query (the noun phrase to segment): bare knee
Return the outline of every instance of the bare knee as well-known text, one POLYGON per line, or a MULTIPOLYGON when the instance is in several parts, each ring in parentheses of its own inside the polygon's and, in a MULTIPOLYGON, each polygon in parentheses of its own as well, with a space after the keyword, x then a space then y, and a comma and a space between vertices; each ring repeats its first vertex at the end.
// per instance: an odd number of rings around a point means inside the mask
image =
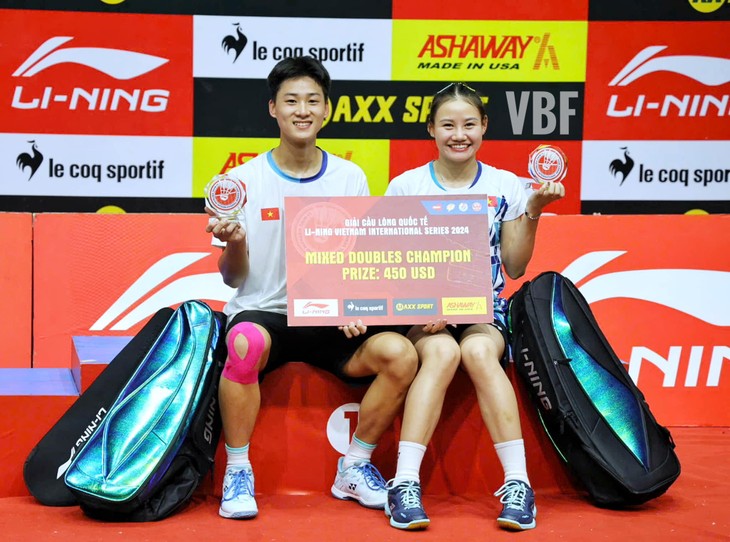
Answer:
POLYGON ((491 341, 479 341, 478 345, 475 340, 475 342, 462 344, 462 363, 469 374, 473 376, 478 375, 488 378, 496 372, 503 373, 500 361, 502 353, 496 344, 491 341))
POLYGON ((399 334, 391 332, 385 332, 373 337, 367 347, 367 354, 372 358, 375 365, 374 369, 377 374, 386 374, 389 378, 406 386, 410 384, 416 374, 418 362, 416 350, 412 343, 405 337, 399 334))
POLYGON ((425 338, 416 345, 421 361, 428 360, 436 360, 444 367, 450 370, 457 367, 461 358, 461 351, 459 345, 449 336, 436 336, 425 338))

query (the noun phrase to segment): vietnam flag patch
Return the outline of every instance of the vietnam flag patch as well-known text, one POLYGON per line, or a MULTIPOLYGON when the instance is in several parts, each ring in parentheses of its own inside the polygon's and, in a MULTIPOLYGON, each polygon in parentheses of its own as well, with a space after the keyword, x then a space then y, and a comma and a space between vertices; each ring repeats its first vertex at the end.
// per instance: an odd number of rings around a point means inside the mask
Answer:
POLYGON ((279 208, 262 208, 261 211, 261 220, 264 221, 276 220, 280 220, 280 215, 279 208))
POLYGON ((488 203, 488 207, 492 207, 496 208, 497 206, 497 197, 493 196, 489 196, 487 197, 488 203))

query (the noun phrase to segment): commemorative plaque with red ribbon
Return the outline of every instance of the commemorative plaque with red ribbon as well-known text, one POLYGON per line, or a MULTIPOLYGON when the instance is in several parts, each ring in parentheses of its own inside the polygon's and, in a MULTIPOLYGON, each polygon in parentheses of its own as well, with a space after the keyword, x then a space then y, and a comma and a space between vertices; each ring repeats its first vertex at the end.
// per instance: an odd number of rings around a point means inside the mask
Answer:
POLYGON ((531 152, 528 159, 528 171, 530 176, 538 187, 547 182, 559 182, 563 180, 567 173, 567 158, 565 154, 559 147, 550 145, 540 145, 531 152))
POLYGON ((231 220, 237 217, 242 210, 246 200, 246 191, 243 183, 239 180, 226 174, 221 174, 214 176, 205 187, 204 192, 207 207, 213 211, 219 219, 224 219, 231 220))

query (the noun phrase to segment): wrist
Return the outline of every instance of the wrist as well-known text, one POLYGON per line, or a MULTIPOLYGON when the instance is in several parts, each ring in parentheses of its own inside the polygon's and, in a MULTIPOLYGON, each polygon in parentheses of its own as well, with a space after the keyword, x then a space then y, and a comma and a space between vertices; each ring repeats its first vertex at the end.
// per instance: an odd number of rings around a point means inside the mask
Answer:
POLYGON ((531 214, 528 210, 525 210, 525 215, 528 220, 535 221, 539 220, 540 217, 542 213, 535 214, 531 214))

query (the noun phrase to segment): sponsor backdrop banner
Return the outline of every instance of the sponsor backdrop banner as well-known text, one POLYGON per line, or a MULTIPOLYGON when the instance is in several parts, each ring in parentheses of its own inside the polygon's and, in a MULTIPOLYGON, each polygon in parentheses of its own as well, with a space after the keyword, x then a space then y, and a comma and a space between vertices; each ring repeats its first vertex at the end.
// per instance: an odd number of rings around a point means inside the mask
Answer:
POLYGON ((137 136, 124 137, 35 134, 0 134, 0 163, 16 163, 19 167, 6 176, 3 191, 6 195, 81 196, 101 197, 105 196, 161 198, 168 197, 191 197, 191 186, 189 182, 192 150, 190 138, 174 137, 160 137, 152 138, 137 136))
POLYGON ((487 21, 439 21, 393 20, 393 78, 397 80, 437 80, 502 81, 556 82, 583 81, 585 77, 587 22, 549 21, 532 22, 528 21, 491 22, 487 21))
MULTIPOLYGON (((334 77, 329 116, 322 135, 333 152, 346 156, 366 170, 373 194, 382 194, 392 171, 400 170, 404 159, 385 148, 397 149, 400 141, 428 140, 425 124, 433 94, 453 81, 463 81, 482 92, 490 121, 487 139, 491 142, 582 142, 570 155, 571 164, 586 164, 565 181, 571 203, 552 207, 555 213, 640 213, 730 212, 730 196, 691 194, 665 199, 580 199, 584 182, 588 195, 599 181, 614 160, 592 154, 589 161, 579 156, 596 141, 622 142, 632 156, 636 141, 655 142, 653 170, 695 166, 657 163, 682 149, 662 142, 730 142, 730 69, 730 44, 726 38, 730 9, 728 0, 564 1, 549 4, 541 0, 475 2, 458 6, 435 0, 376 0, 365 3, 268 1, 69 0, 61 6, 38 0, 6 0, 1 9, 0 32, 9 38, 0 43, 0 133, 9 138, 0 158, 0 177, 14 180, 0 188, 0 211, 69 211, 190 212, 200 208, 200 183, 221 169, 219 151, 199 154, 197 138, 252 141, 275 140, 279 130, 268 114, 266 76, 278 59, 305 53, 321 59, 334 77), (70 165, 145 166, 143 178, 127 179, 114 189, 103 179, 85 192, 78 177, 70 179, 70 165), (65 166, 63 179, 43 180, 52 160, 65 166), (94 139, 45 140, 41 136, 98 136, 94 139), (154 161, 164 161, 163 179, 153 179, 154 161)), ((708 157, 716 148, 692 146, 693 152, 708 157)), ((225 150, 237 160, 253 150, 225 150)), ((713 156, 713 169, 727 169, 730 165, 713 156)))
POLYGON ((0 310, 3 316, 0 328, 0 342, 3 346, 0 356, 0 368, 31 368, 31 348, 32 294, 32 214, 0 213, 0 254, 3 254, 3 265, 0 265, 0 310))
POLYGON ((603 200, 612 203, 621 201, 646 202, 665 201, 682 202, 686 205, 696 205, 698 201, 703 205, 710 201, 721 202, 727 198, 730 191, 730 164, 726 153, 730 146, 730 141, 588 141, 583 144, 582 200, 597 205, 603 200))
POLYGON ((616 22, 594 22, 591 26, 588 44, 589 54, 586 79, 583 157, 583 172, 581 176, 582 212, 621 213, 645 213, 728 212, 730 196, 730 156, 724 150, 730 137, 730 45, 725 37, 728 29, 726 22, 623 22, 622 39, 611 41, 616 32, 616 22))
MULTIPOLYGON (((726 426, 730 424, 730 374, 727 369, 730 355, 728 306, 730 302, 730 266, 724 233, 730 230, 729 216, 546 216, 541 221, 535 254, 523 280, 508 282, 505 294, 510 295, 523 281, 546 269, 557 270, 573 280, 588 300, 608 340, 644 394, 660 422, 671 425, 709 425, 726 426)), ((223 284, 216 266, 219 249, 213 248, 204 230, 206 219, 201 215, 112 215, 52 214, 38 216, 34 234, 34 367, 70 366, 72 336, 132 336, 156 310, 193 298, 203 299, 219 310, 234 292, 223 284), (67 248, 60 253, 55 248, 62 244, 67 248)))
MULTIPOLYGON (((321 133, 325 138, 404 139, 429 139, 426 124, 433 95, 450 82, 354 81, 340 81, 333 84, 330 100, 330 114, 321 133)), ((550 85, 534 83, 469 82, 483 97, 489 119, 488 138, 504 140, 582 139, 583 83, 555 83, 550 85)), ((268 90, 261 81, 252 79, 208 79, 200 78, 195 81, 196 110, 194 126, 196 136, 215 137, 278 137, 278 127, 268 110, 268 90), (241 101, 252 105, 246 108, 240 107, 241 101)))
POLYGON ((132 135, 189 136, 191 132, 192 84, 192 31, 190 18, 158 15, 142 17, 124 14, 113 14, 4 10, 0 19, 0 34, 14 38, 3 42, 0 57, 0 129, 4 132, 23 132, 132 135))
POLYGON ((194 21, 194 76, 202 78, 240 78, 265 79, 276 63, 287 57, 306 55, 313 56, 325 64, 333 80, 389 80, 391 76, 390 56, 392 24, 390 20, 358 20, 356 25, 345 19, 326 18, 306 20, 306 31, 302 31, 303 20, 299 18, 245 17, 211 17, 195 16, 194 21))
POLYGON ((606 46, 616 33, 616 23, 592 23, 589 44, 591 54, 586 76, 585 139, 642 139, 685 140, 728 139, 730 135, 730 43, 727 39, 728 25, 722 22, 690 23, 659 22, 650 24, 629 22, 622 24, 622 38, 606 46))

